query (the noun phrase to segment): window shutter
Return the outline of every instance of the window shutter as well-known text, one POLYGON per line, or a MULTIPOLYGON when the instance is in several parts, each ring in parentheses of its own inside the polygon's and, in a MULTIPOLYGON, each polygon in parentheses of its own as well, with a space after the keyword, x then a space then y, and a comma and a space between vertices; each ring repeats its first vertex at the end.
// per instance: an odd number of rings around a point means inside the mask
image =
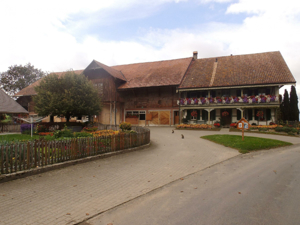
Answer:
POLYGON ((202 120, 207 120, 208 118, 208 112, 206 110, 202 110, 202 120))
POLYGON ((237 109, 237 120, 240 120, 241 118, 241 111, 237 109))
POLYGON ((200 120, 200 110, 197 110, 197 120, 200 120))
POLYGON ((187 114, 186 119, 189 120, 191 119, 191 114, 192 110, 187 110, 187 114))
POLYGON ((248 120, 252 120, 253 119, 252 110, 253 109, 248 109, 248 120))
POLYGON ((258 110, 256 108, 255 110, 255 120, 258 120, 257 114, 258 110))
POLYGON ((210 112, 211 114, 210 113, 211 117, 211 120, 215 120, 216 118, 216 110, 214 110, 210 112))
POLYGON ((271 109, 266 109, 266 114, 267 120, 271 120, 271 109))

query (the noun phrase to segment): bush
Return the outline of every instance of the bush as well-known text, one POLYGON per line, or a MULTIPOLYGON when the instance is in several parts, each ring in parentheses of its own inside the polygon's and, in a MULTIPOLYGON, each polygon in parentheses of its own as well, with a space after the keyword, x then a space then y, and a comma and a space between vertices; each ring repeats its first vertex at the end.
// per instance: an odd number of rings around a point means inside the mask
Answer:
MULTIPOLYGON (((31 124, 21 124, 20 129, 21 127, 21 132, 23 135, 24 132, 31 131, 31 124)), ((33 129, 35 126, 35 124, 33 124, 33 129)))
POLYGON ((88 132, 94 132, 98 130, 98 127, 94 126, 95 127, 85 127, 84 126, 83 131, 88 132))
POLYGON ((76 132, 75 134, 74 132, 74 137, 78 138, 79 137, 93 137, 93 134, 86 132, 76 132))
POLYGON ((275 130, 277 132, 284 132, 289 134, 290 133, 294 134, 299 132, 298 131, 298 130, 294 128, 290 127, 276 127, 275 130))
POLYGON ((254 126, 258 125, 256 123, 252 123, 251 125, 256 125, 254 126))
POLYGON ((37 125, 36 129, 38 133, 43 132, 49 132, 49 128, 48 128, 44 125, 37 125))
POLYGON ((268 131, 268 128, 258 128, 258 129, 260 132, 263 131, 268 131))
POLYGON ((122 129, 122 131, 131 130, 131 124, 127 122, 124 122, 119 125, 120 129, 122 129))
POLYGON ((74 136, 71 130, 67 128, 66 124, 63 130, 58 130, 54 132, 54 136, 55 138, 68 137, 74 137, 74 136))

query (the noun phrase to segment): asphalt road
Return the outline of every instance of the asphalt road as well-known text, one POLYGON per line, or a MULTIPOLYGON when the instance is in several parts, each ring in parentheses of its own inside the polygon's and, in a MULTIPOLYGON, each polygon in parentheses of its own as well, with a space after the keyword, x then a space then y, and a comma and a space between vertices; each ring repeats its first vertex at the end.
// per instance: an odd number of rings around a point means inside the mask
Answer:
POLYGON ((260 151, 244 155, 239 155, 233 158, 204 170, 177 180, 165 186, 101 214, 81 224, 101 225, 102 224, 124 225, 133 224, 181 224, 206 224, 210 225, 231 224, 229 225, 239 224, 248 225, 253 224, 274 225, 281 224, 288 225, 300 224, 300 144, 293 146, 270 150, 260 151))

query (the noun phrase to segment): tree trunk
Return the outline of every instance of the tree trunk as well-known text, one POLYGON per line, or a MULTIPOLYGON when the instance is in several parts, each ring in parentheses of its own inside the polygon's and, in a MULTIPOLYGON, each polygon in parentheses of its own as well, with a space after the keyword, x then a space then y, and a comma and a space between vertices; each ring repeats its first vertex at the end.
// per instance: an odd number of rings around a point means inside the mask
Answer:
POLYGON ((54 116, 50 115, 50 122, 54 122, 54 116))

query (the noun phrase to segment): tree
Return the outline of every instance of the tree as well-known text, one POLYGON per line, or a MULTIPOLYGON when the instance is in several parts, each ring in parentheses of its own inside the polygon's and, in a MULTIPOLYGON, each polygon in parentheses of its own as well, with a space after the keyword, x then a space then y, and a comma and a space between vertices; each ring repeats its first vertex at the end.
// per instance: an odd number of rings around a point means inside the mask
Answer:
POLYGON ((45 76, 47 74, 46 73, 39 69, 34 68, 34 66, 29 63, 24 66, 20 65, 19 65, 10 66, 8 71, 4 72, 0 73, 1 77, 1 87, 11 96, 12 96, 19 91, 26 87, 45 76))
POLYGON ((290 120, 293 121, 299 121, 299 112, 298 103, 298 99, 295 87, 293 86, 291 86, 290 97, 290 120))
POLYGON ((284 96, 282 104, 282 109, 283 119, 284 121, 289 120, 290 116, 290 102, 288 93, 286 89, 285 88, 284 95, 284 96))
POLYGON ((59 78, 57 74, 51 74, 43 78, 39 86, 35 87, 37 95, 32 98, 35 104, 35 110, 39 115, 44 116, 50 115, 53 116, 65 116, 68 122, 71 116, 78 117, 84 115, 96 115, 100 112, 102 107, 101 103, 101 99, 99 95, 97 90, 93 85, 84 75, 80 74, 76 74, 72 71, 69 71, 64 75, 59 78))

